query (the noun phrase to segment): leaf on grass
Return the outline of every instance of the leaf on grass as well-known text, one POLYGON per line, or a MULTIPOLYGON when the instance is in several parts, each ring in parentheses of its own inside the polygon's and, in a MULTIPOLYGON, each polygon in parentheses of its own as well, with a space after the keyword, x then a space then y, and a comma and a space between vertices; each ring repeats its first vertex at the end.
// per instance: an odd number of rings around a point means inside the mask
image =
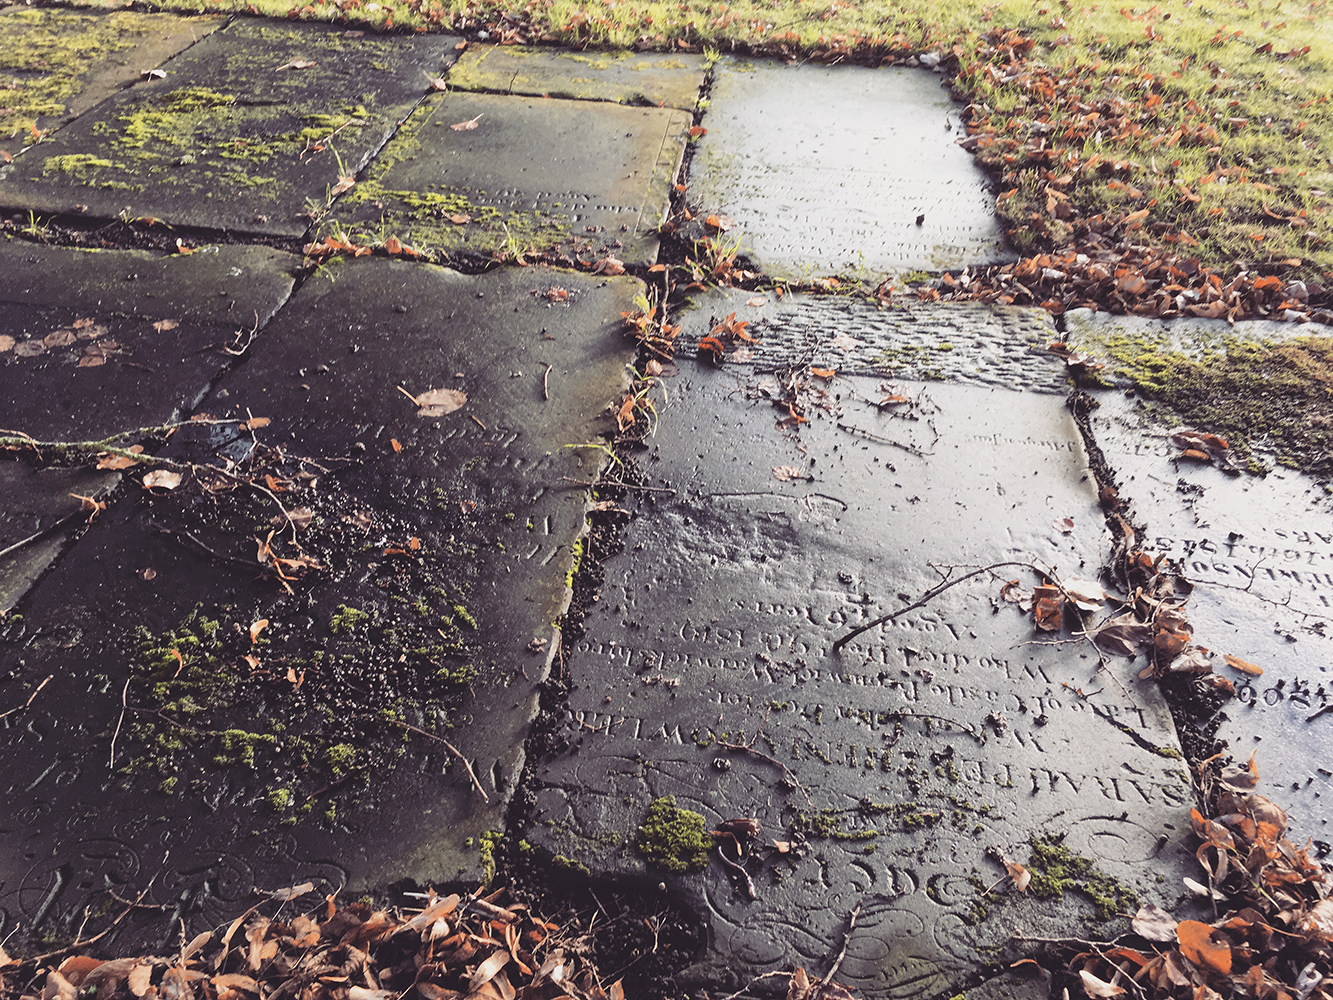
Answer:
POLYGON ((1227 653, 1224 657, 1225 662, 1234 669, 1242 673, 1252 676, 1259 676, 1263 674, 1263 668, 1234 656, 1227 653))
POLYGON ((1085 991, 1089 997, 1098 998, 1107 998, 1120 995, 1126 992, 1124 988, 1105 981, 1085 970, 1080 970, 1080 975, 1085 991))
POLYGON ((337 196, 345 192, 355 186, 356 182, 355 177, 346 175, 339 175, 337 183, 330 189, 330 196, 337 196))
POLYGON ((406 395, 419 407, 417 416, 430 418, 446 415, 460 409, 467 401, 467 395, 460 390, 446 389, 431 389, 419 395, 413 395, 399 385, 398 389, 406 395))
POLYGON ((465 214, 454 214, 447 217, 452 224, 462 225, 472 222, 472 216, 465 214))
POLYGON ((591 274, 606 275, 612 276, 622 274, 626 271, 623 262, 613 256, 609 255, 596 263, 591 270, 591 274))
POLYGON ((283 902, 291 901, 314 890, 314 882, 306 882, 290 887, 273 890, 266 893, 270 898, 283 902))
POLYGON ((1175 941, 1176 937, 1177 921, 1166 911, 1155 904, 1146 904, 1140 908, 1131 921, 1133 931, 1150 941, 1163 942, 1175 941))
POLYGON ((152 966, 148 964, 137 964, 130 971, 127 978, 128 988, 135 997, 143 997, 151 985, 152 966))
POLYGON ((619 409, 616 416, 617 423, 619 430, 624 431, 634 424, 634 417, 633 413, 635 406, 636 400, 635 396, 631 394, 626 397, 619 409))
POLYGON ((211 981, 214 986, 220 988, 241 990, 252 993, 259 993, 258 983, 251 977, 238 973, 229 973, 212 976, 211 981))
POLYGON ((243 424, 245 429, 253 430, 262 428, 268 426, 271 422, 271 418, 265 417, 252 417, 243 424))
POLYGON ((166 332, 174 329, 179 326, 179 321, 174 319, 163 319, 152 324, 153 329, 159 332, 166 332))
POLYGON ((0 336, 0 353, 4 353, 13 349, 16 344, 15 338, 10 335, 4 334, 0 336))
POLYGON ((260 634, 267 628, 270 623, 269 619, 259 619, 250 625, 249 632, 252 644, 256 643, 260 634))
POLYGON ((43 339, 43 344, 49 348, 68 346, 76 342, 77 336, 73 330, 67 329, 58 329, 46 335, 43 339))
POLYGON ((275 72, 279 72, 290 69, 306 69, 316 66, 316 60, 297 59, 284 64, 276 68, 275 72))
POLYGON ((805 478, 803 471, 800 468, 788 465, 772 467, 772 471, 775 478, 783 482, 788 482, 793 480, 805 478))
POLYGON ((433 77, 426 73, 426 75, 430 89, 438 91, 447 91, 447 85, 444 76, 433 77))
POLYGON ((453 124, 449 127, 455 131, 467 131, 476 129, 482 114, 478 114, 477 116, 469 120, 453 124))
POLYGON ((169 491, 176 489, 182 481, 182 475, 177 472, 165 469, 155 469, 145 474, 142 481, 144 489, 161 488, 169 491))
POLYGON ((1198 921, 1186 920, 1177 924, 1176 935, 1180 950, 1184 957, 1197 967, 1208 969, 1226 975, 1230 973, 1232 964, 1232 954, 1230 944, 1220 937, 1210 925, 1198 921))

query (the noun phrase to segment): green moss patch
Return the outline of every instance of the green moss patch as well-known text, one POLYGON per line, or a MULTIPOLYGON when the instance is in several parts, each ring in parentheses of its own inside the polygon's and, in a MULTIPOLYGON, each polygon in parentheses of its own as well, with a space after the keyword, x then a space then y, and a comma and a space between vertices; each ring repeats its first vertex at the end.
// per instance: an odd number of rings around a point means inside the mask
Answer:
POLYGON ((1032 850, 1027 866, 1032 878, 1027 892, 1039 899, 1055 899, 1069 892, 1075 892, 1091 900, 1099 920, 1108 920, 1118 915, 1135 913, 1140 905, 1136 894, 1117 880, 1097 871, 1094 860, 1076 855, 1063 844, 1063 836, 1048 835, 1031 840, 1032 850))
POLYGON ((703 816, 697 812, 677 807, 673 796, 666 796, 652 801, 635 842, 635 849, 652 865, 676 875, 703 870, 707 866, 713 842, 707 831, 703 816))

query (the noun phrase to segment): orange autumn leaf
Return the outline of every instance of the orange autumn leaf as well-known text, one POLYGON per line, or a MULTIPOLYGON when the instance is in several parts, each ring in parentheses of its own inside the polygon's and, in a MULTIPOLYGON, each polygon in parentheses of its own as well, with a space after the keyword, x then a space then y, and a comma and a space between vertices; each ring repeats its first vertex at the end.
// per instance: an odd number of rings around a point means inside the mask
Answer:
POLYGON ((1263 674, 1263 668, 1259 666, 1229 654, 1225 654, 1224 657, 1225 662, 1234 669, 1251 676, 1259 676, 1263 674))
POLYGON ((835 377, 836 373, 836 369, 815 367, 813 365, 809 370, 813 376, 825 379, 831 379, 835 377))
POLYGON ((1177 937, 1181 953, 1194 965, 1226 975, 1230 973, 1232 964, 1232 954, 1230 945, 1224 940, 1217 940, 1213 927, 1198 921, 1187 920, 1180 922, 1177 928, 1177 937))

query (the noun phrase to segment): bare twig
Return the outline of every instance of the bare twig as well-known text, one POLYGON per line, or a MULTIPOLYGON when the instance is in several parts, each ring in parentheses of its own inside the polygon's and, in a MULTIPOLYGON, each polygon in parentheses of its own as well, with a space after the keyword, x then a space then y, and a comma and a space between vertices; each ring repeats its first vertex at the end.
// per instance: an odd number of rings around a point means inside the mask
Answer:
POLYGON ((149 524, 162 534, 180 539, 198 549, 209 556, 220 561, 253 570, 263 567, 258 563, 222 553, 210 547, 188 532, 169 528, 151 520, 149 524))
POLYGON ((122 690, 122 708, 110 744, 109 770, 114 771, 115 750, 116 742, 120 733, 127 707, 126 697, 131 680, 128 676, 122 690))
POLYGON ((748 991, 756 984, 765 980, 780 977, 786 977, 789 981, 793 973, 782 971, 775 971, 760 975, 751 980, 748 984, 737 991, 724 997, 720 1000, 736 1000, 748 991))
POLYGON ((463 764, 475 787, 485 803, 489 803, 489 797, 481 784, 468 760, 453 744, 439 736, 406 722, 395 719, 389 719, 389 721, 444 745, 463 764))
POLYGON ((39 683, 29 696, 26 702, 22 705, 8 710, 0 714, 0 719, 28 708, 43 688, 52 680, 54 675, 47 676, 44 680, 39 683))
POLYGON ((861 908, 859 901, 849 914, 848 926, 844 936, 841 950, 824 977, 822 987, 817 991, 816 996, 822 996, 825 988, 832 984, 833 980, 846 956, 850 942, 861 908))
POLYGON ((743 744, 726 742, 719 739, 716 744, 720 748, 748 754, 768 762, 779 768, 783 773, 787 781, 805 797, 809 805, 813 808, 814 804, 813 799, 792 770, 783 762, 754 748, 754 744, 767 721, 767 714, 764 723, 761 723, 748 743, 743 744))
POLYGON ((549 400, 549 376, 552 369, 551 365, 547 363, 543 378, 543 400, 549 400))
POLYGON ((85 939, 79 938, 72 943, 57 950, 22 959, 16 963, 19 967, 39 964, 47 960, 65 955, 73 951, 84 948, 104 938, 122 922, 140 903, 149 890, 145 888, 138 896, 134 903, 130 904, 105 928, 97 934, 85 939))
POLYGON ((1001 561, 979 568, 955 579, 947 581, 929 590, 917 601, 898 610, 882 616, 856 628, 833 643, 832 652, 837 653, 853 639, 863 633, 895 619, 926 604, 940 594, 947 590, 972 578, 1002 567, 1019 566, 1040 570, 1027 561, 1001 561))
POLYGON ((563 481, 586 487, 599 487, 618 488, 635 491, 675 494, 677 490, 670 488, 654 487, 607 480, 598 482, 592 482, 575 479, 571 477, 562 477, 563 481))

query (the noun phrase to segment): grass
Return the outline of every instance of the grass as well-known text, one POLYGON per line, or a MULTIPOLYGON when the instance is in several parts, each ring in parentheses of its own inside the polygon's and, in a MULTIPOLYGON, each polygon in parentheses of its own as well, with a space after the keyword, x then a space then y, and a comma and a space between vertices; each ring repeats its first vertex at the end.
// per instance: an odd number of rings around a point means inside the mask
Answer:
POLYGON ((968 105, 976 154, 1001 182, 997 210, 1014 245, 1026 254, 1056 251, 1104 234, 1183 252, 1224 273, 1258 269, 1324 283, 1333 267, 1329 192, 1333 189, 1333 45, 1328 4, 1274 0, 1173 0, 1132 7, 1118 3, 1074 4, 1066 0, 1001 0, 994 2, 883 0, 738 0, 724 4, 706 2, 531 0, 521 8, 463 0, 315 0, 159 0, 160 7, 181 12, 253 12, 270 16, 340 22, 377 29, 486 31, 492 39, 586 47, 743 51, 875 64, 929 51, 937 53, 957 97, 968 105))

